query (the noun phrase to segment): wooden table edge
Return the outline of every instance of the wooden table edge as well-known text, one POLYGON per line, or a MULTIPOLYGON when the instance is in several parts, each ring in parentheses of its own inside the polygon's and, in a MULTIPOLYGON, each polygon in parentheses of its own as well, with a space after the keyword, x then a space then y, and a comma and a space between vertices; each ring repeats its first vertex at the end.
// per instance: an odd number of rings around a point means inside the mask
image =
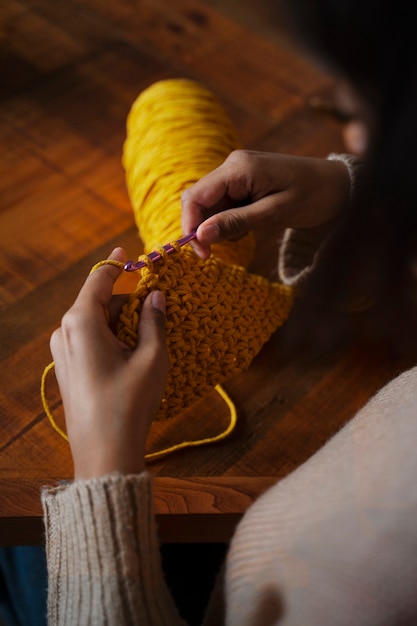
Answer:
MULTIPOLYGON (((261 494, 277 481, 277 477, 253 477, 243 476, 221 477, 162 477, 157 476, 154 480, 155 511, 160 539, 164 543, 203 543, 212 542, 228 543, 238 522, 246 510, 255 500, 261 494)), ((40 494, 42 489, 48 487, 56 487, 69 481, 63 479, 21 478, 0 479, 0 545, 5 546, 43 544, 45 539, 40 494)))

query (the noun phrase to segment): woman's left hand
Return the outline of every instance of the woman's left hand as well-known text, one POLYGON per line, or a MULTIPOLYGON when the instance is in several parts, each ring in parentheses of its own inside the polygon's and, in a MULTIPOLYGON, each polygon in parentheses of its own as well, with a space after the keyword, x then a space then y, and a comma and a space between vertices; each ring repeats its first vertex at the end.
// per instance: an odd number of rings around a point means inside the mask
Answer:
MULTIPOLYGON (((123 473, 138 473, 144 470, 145 441, 154 415, 160 404, 169 367, 165 338, 165 301, 161 292, 152 292, 145 301, 140 317, 137 346, 133 351, 117 339, 110 329, 106 313, 106 309, 114 319, 118 313, 116 297, 112 300, 113 285, 122 270, 114 266, 103 265, 88 277, 73 306, 63 317, 61 327, 51 336, 51 349, 55 363, 55 370, 63 402, 67 430, 73 458, 75 478, 88 478, 101 476, 116 471, 123 473)), ((113 251, 109 258, 125 262, 125 252, 120 248, 113 251)))

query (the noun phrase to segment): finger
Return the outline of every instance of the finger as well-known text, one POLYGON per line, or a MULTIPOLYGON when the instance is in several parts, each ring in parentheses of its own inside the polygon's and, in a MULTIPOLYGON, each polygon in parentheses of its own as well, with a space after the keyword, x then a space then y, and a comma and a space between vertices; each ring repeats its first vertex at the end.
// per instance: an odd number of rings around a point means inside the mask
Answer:
POLYGON ((154 291, 149 294, 144 303, 141 311, 138 332, 138 344, 133 358, 140 361, 145 357, 151 359, 152 363, 148 363, 149 367, 158 364, 158 371, 165 376, 168 369, 168 359, 166 345, 166 336, 165 297, 160 291, 154 291))
MULTIPOLYGON (((200 223, 213 213, 218 205, 227 194, 227 186, 221 166, 202 178, 191 187, 185 190, 181 197, 182 209, 182 227, 184 236, 198 227, 200 223)), ((217 210, 223 210, 220 206, 217 210)))
MULTIPOLYGON (((181 201, 182 203, 182 230, 185 235, 195 229, 208 217, 222 208, 218 206, 225 195, 226 189, 221 179, 217 180, 217 171, 214 171, 199 181, 192 187, 186 190, 182 195, 181 201)), ((190 243, 197 255, 206 260, 210 255, 210 247, 199 243, 198 236, 190 243)))
MULTIPOLYGON (((228 211, 233 208, 245 205, 250 197, 251 179, 247 172, 247 168, 243 166, 247 159, 242 159, 243 152, 237 151, 230 155, 223 164, 201 179, 182 194, 182 225, 183 233, 186 234, 197 228, 197 236, 191 243, 198 255, 204 259, 208 258, 210 254, 210 244, 228 238, 228 234, 224 237, 215 220, 207 223, 204 229, 199 228, 201 224, 206 222, 210 217, 228 211)), ((236 236, 231 228, 231 238, 243 236, 244 232, 241 227, 236 229, 236 236)), ((240 219, 238 213, 236 219, 240 219)))
POLYGON ((112 331, 115 332, 122 308, 129 298, 129 294, 117 294, 112 296, 111 300, 107 308, 108 312, 108 323, 112 331))
POLYGON ((105 264, 98 268, 88 277, 83 286, 76 301, 76 304, 91 305, 96 306, 107 307, 111 301, 114 284, 123 269, 123 265, 126 261, 126 254, 123 248, 115 248, 109 256, 108 260, 116 261, 120 263, 121 267, 105 264))
MULTIPOLYGON (((221 167, 214 171, 196 183, 195 185, 184 192, 181 199, 182 203, 182 228, 184 235, 195 229, 210 216, 231 208, 234 204, 227 195, 227 185, 222 174, 221 167)), ((206 260, 210 255, 210 246, 200 242, 198 232, 196 238, 190 242, 197 255, 206 260)))
MULTIPOLYGON (((182 225, 182 231, 185 236, 197 228, 204 219, 206 208, 200 205, 192 199, 190 193, 187 189, 182 195, 181 199, 182 205, 182 215, 181 219, 182 225)), ((210 254, 210 248, 206 246, 201 246, 197 238, 191 241, 190 244, 199 257, 204 259, 208 258, 210 254)))
POLYGON ((50 348, 52 356, 55 361, 56 355, 60 354, 62 343, 62 333, 61 328, 56 328, 53 332, 50 338, 50 348))
POLYGON ((263 224, 269 223, 271 227, 279 224, 280 220, 280 209, 279 205, 281 205, 281 212, 285 211, 285 194, 280 198, 277 193, 273 196, 269 196, 248 205, 237 207, 217 214, 210 217, 199 226, 197 230, 197 238, 200 244, 204 248, 228 240, 237 240, 245 235, 250 231, 254 230, 263 224))

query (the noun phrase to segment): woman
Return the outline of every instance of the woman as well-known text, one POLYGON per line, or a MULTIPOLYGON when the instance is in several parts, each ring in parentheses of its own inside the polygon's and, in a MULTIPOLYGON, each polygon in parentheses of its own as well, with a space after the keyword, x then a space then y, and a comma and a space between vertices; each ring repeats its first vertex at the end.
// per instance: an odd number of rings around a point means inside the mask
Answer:
MULTIPOLYGON (((336 306, 351 306, 364 298, 377 311, 394 284, 398 285, 396 307, 384 308, 389 320, 406 318, 410 296, 417 187, 414 183, 415 91, 415 50, 411 17, 399 13, 401 3, 360 3, 356 0, 308 0, 288 3, 289 19, 302 39, 321 61, 331 59, 331 67, 342 79, 339 97, 346 113, 356 121, 347 131, 369 163, 365 166, 344 155, 322 160, 243 152, 233 153, 224 164, 183 194, 183 231, 198 227, 195 250, 205 258, 213 242, 239 235, 260 224, 288 229, 280 255, 281 274, 286 281, 302 282, 306 296, 319 292, 336 306), (315 252, 308 267, 294 265, 291 253, 300 229, 308 229, 315 252), (332 260, 337 252, 340 260, 337 292, 332 260), (351 251, 359 219, 364 229, 351 251), (327 232, 325 242, 316 240, 322 229, 327 232), (356 291, 358 272, 366 276, 356 291)), ((239 525, 229 549, 224 575, 213 597, 206 623, 246 626, 284 625, 396 625, 417 623, 417 494, 415 488, 417 473, 416 436, 417 368, 390 382, 358 415, 316 454, 284 480, 275 485, 250 508, 239 525)), ((152 480, 143 463, 146 435, 161 398, 168 366, 164 337, 164 299, 158 291, 149 295, 141 313, 138 348, 132 351, 116 340, 107 323, 105 309, 117 315, 111 289, 120 270, 105 265, 90 276, 51 341, 74 464, 75 482, 43 493, 49 579, 48 613, 50 624, 183 624, 163 578, 152 507, 152 480)), ((124 260, 124 252, 117 248, 109 258, 124 260)))

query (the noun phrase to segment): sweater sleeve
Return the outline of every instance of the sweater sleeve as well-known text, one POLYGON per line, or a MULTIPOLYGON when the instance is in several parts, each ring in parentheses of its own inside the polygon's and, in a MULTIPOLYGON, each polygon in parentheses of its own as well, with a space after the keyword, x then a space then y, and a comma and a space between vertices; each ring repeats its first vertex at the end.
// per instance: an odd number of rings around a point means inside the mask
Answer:
MULTIPOLYGON (((284 284, 295 287, 301 291, 305 282, 319 266, 324 245, 332 235, 338 220, 336 219, 314 228, 300 228, 296 229, 290 228, 285 229, 279 250, 278 265, 278 274, 280 279, 284 284)), ((350 202, 354 196, 364 165, 362 161, 349 154, 337 154, 333 153, 328 156, 328 160, 341 160, 347 168, 350 179, 350 202)))
POLYGON ((153 509, 152 479, 146 472, 140 475, 125 476, 114 474, 97 479, 81 480, 66 486, 43 490, 42 497, 46 535, 46 542, 49 586, 48 593, 48 625, 55 626, 66 624, 117 625, 184 626, 164 581, 153 509))

